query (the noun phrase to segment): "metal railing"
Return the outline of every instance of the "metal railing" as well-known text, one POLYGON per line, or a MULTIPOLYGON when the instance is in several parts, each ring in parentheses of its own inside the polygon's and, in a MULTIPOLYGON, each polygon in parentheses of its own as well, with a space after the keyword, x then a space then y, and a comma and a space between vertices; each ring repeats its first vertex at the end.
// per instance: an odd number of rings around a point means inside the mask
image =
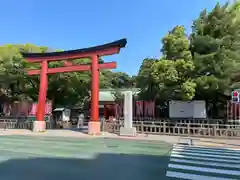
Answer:
MULTIPOLYGON (((205 137, 219 137, 236 138, 240 138, 240 125, 233 125, 215 124, 211 124, 189 123, 184 123, 162 122, 152 122, 136 121, 133 123, 133 127, 136 127, 137 133, 147 134, 166 135, 188 136, 205 137)), ((114 133, 119 133, 120 131, 120 127, 123 127, 123 123, 121 121, 118 121, 114 122, 104 122, 103 126, 103 130, 107 132, 114 133)))

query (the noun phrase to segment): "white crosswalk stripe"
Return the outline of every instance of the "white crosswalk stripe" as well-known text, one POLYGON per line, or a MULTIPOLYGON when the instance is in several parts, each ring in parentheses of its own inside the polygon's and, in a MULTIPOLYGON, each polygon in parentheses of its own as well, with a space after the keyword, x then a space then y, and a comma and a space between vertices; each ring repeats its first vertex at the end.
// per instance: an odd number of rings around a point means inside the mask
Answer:
POLYGON ((169 162, 167 171, 166 176, 172 179, 178 179, 199 180, 240 180, 240 150, 227 149, 221 148, 209 148, 196 146, 174 145, 169 162))

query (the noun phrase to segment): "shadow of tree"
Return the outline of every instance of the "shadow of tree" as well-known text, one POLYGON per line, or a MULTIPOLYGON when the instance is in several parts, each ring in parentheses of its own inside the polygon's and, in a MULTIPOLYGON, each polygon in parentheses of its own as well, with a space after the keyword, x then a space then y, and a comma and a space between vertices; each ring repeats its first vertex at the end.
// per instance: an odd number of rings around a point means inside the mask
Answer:
POLYGON ((109 154, 106 153, 102 154, 98 154, 95 158, 91 159, 63 158, 44 158, 13 159, 0 163, 0 179, 3 180, 72 180, 80 180, 78 179, 87 180, 130 180, 134 179, 141 180, 162 180, 167 179, 165 176, 169 159, 169 156, 138 155, 124 154, 109 154))

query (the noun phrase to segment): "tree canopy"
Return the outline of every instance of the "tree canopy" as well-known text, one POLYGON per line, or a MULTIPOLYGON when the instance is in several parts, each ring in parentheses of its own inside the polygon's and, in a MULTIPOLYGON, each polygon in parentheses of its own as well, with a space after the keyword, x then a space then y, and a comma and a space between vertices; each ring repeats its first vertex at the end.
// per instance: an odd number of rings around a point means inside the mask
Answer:
MULTIPOLYGON (((164 100, 173 99, 186 100, 190 100, 196 96, 196 94, 203 94, 208 99, 212 99, 219 93, 229 95, 233 88, 240 88, 239 62, 240 54, 239 52, 240 48, 240 15, 240 3, 238 2, 222 4, 221 6, 218 2, 215 7, 209 12, 205 9, 202 11, 197 19, 193 21, 192 27, 192 31, 189 36, 186 35, 184 27, 178 25, 168 32, 166 36, 162 38, 162 42, 163 46, 161 50, 162 54, 161 58, 153 61, 149 61, 143 60, 143 63, 139 71, 139 81, 143 82, 141 89, 146 97, 146 89, 153 87, 155 97, 164 100)), ((148 91, 152 96, 152 92, 148 91)))

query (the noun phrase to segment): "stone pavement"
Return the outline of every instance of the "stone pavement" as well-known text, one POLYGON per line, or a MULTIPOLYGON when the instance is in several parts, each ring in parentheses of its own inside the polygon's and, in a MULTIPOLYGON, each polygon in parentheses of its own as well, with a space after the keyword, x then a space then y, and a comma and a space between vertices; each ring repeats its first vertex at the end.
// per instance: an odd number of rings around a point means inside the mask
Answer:
POLYGON ((210 148, 194 146, 175 145, 171 154, 171 157, 168 166, 168 170, 166 176, 172 179, 182 179, 203 180, 235 180, 240 179, 240 150, 233 150, 222 148, 210 148))
POLYGON ((100 136, 92 136, 80 131, 68 129, 56 130, 47 130, 46 132, 36 133, 33 132, 28 130, 20 129, 8 129, 5 131, 0 129, 0 136, 3 135, 17 135, 36 136, 43 136, 62 137, 66 137, 85 138, 105 138, 103 137, 112 138, 130 139, 141 140, 155 140, 162 141, 174 144, 178 142, 179 141, 179 137, 175 136, 167 136, 161 135, 163 136, 155 135, 150 135, 140 134, 136 137, 129 137, 119 136, 115 134, 105 132, 100 136))
POLYGON ((0 141, 0 180, 50 180, 54 179, 59 180, 77 180, 81 179, 86 180, 131 180, 134 178, 140 180, 152 180, 167 179, 165 175, 167 170, 167 165, 169 160, 169 156, 172 149, 172 145, 163 141, 140 140, 111 138, 107 137, 92 138, 86 135, 76 135, 75 132, 69 132, 67 133, 63 130, 61 135, 61 131, 49 131, 46 133, 40 133, 36 134, 23 131, 9 131, 1 132, 0 141))

